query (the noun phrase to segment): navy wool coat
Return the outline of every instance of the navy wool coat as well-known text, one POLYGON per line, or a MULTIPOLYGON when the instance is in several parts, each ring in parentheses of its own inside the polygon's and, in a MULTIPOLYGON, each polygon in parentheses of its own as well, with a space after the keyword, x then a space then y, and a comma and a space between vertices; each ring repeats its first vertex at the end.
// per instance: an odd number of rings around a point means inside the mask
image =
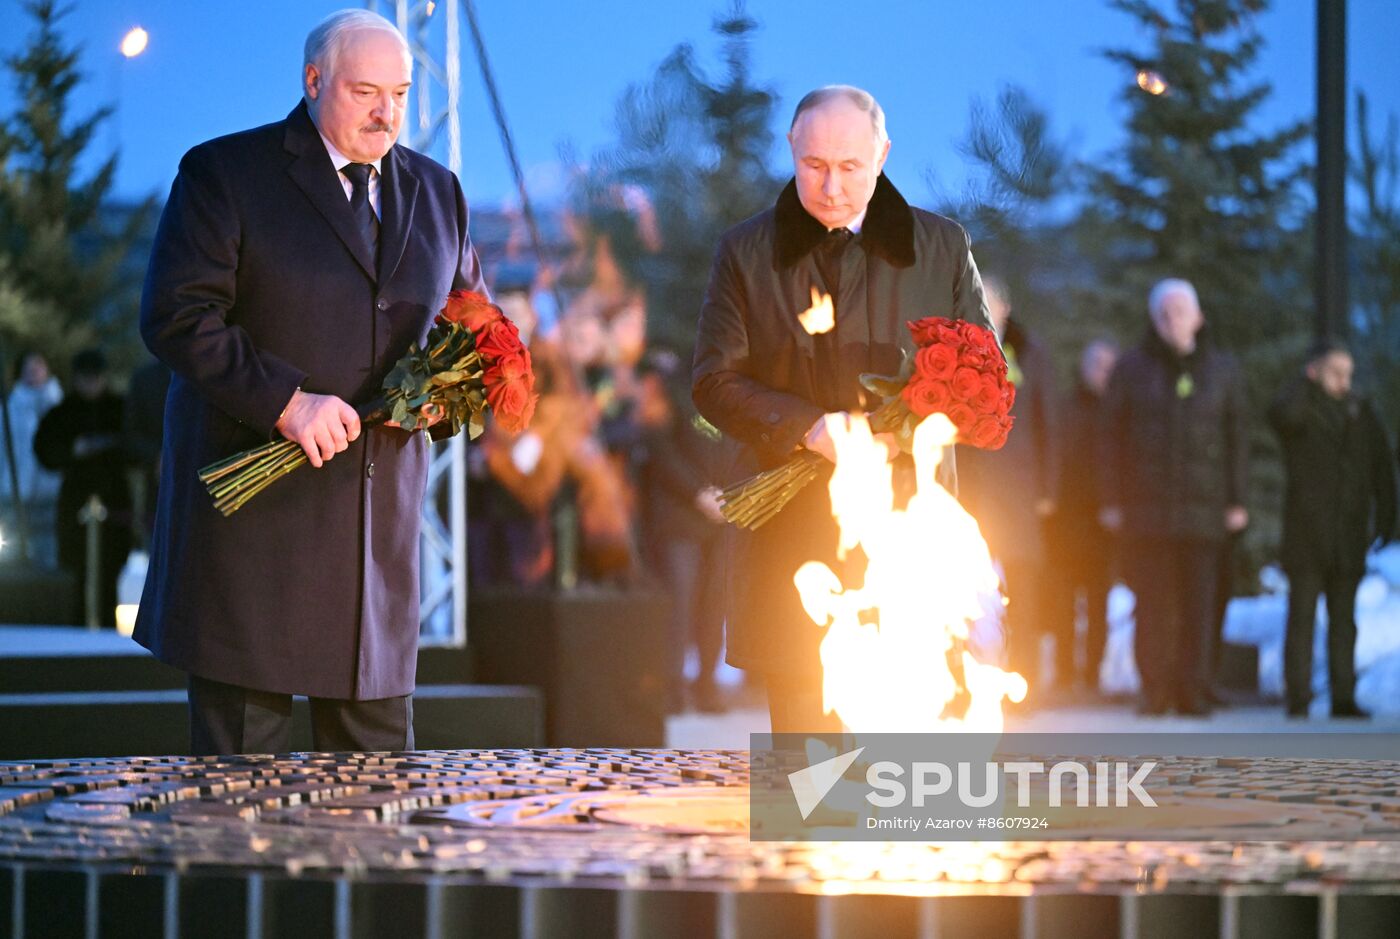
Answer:
POLYGON ((146 344, 174 373, 166 404, 162 469, 150 568, 134 636, 161 660, 202 677, 264 691, 363 701, 412 693, 418 628, 419 515, 429 456, 426 436, 385 428, 370 429, 318 471, 306 466, 272 485, 228 519, 220 516, 196 474, 203 465, 275 438, 274 424, 295 390, 339 396, 354 406, 371 400, 392 363, 423 338, 450 289, 484 289, 477 258, 468 236, 466 204, 458 181, 446 168, 398 145, 381 162, 379 251, 375 259, 358 233, 341 182, 303 103, 283 121, 206 142, 185 154, 159 225, 143 294, 141 328, 146 344))

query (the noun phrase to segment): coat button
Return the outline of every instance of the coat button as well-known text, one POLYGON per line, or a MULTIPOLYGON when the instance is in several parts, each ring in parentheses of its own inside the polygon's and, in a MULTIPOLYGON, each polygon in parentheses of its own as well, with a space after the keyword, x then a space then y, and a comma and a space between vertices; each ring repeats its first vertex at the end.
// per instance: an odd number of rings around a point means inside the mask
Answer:
POLYGON ((373 478, 375 472, 375 465, 372 461, 366 466, 366 471, 367 477, 373 478))
POLYGON ((389 302, 385 299, 381 297, 376 302, 376 309, 382 312, 387 310, 389 306, 389 302))

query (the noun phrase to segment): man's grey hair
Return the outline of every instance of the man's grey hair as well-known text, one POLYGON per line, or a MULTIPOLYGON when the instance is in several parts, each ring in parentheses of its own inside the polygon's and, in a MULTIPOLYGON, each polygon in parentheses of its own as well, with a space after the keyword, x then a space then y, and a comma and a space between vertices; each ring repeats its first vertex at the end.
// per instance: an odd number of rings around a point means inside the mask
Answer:
POLYGON ((310 32, 305 40, 302 73, 304 94, 305 68, 313 63, 324 76, 334 71, 335 61, 341 51, 348 36, 354 32, 370 30, 390 33, 398 40, 406 59, 411 55, 408 43, 393 23, 377 13, 361 9, 346 9, 332 13, 319 22, 310 32))
POLYGON ((825 86, 809 92, 798 102, 790 126, 789 133, 795 127, 802 114, 834 100, 842 99, 850 102, 860 111, 869 114, 877 144, 883 144, 888 138, 883 109, 869 92, 855 86, 838 84, 825 86))
POLYGON ((1199 310, 1200 305, 1196 290, 1189 281, 1179 278, 1167 278, 1158 282, 1150 292, 1148 300, 1148 311, 1150 316, 1154 318, 1158 315, 1167 297, 1174 293, 1179 293, 1188 297, 1199 310))

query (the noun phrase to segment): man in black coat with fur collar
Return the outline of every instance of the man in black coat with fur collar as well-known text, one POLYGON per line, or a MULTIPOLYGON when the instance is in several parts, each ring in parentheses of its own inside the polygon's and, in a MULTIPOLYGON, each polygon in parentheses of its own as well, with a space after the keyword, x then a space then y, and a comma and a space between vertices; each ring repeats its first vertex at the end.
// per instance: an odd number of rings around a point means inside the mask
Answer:
MULTIPOLYGON (((797 106, 789 137, 797 173, 772 208, 732 228, 721 239, 701 313, 693 375, 693 398, 701 414, 739 445, 740 456, 726 483, 780 464, 801 446, 833 458, 823 419, 827 413, 867 411, 875 406, 858 383, 861 373, 893 374, 913 344, 905 322, 932 315, 968 320, 990 329, 982 286, 966 232, 952 220, 911 207, 881 173, 889 148, 882 109, 867 92, 848 86, 831 86, 809 93, 797 106), (810 304, 813 287, 834 297, 835 327, 823 335, 809 336, 797 318, 810 304)), ((838 539, 826 485, 829 469, 756 533, 730 529, 727 555, 727 659, 733 665, 760 673, 767 685, 773 732, 838 731, 839 721, 823 713, 819 651, 823 631, 806 616, 792 578, 803 562, 820 559, 839 572, 834 555, 838 539)))
POLYGON ((1365 555, 1373 542, 1387 542, 1394 534, 1397 507, 1395 474, 1387 436, 1371 403, 1352 392, 1353 359, 1345 345, 1330 340, 1319 342, 1309 354, 1303 374, 1283 388, 1269 410, 1269 419, 1282 444, 1287 478, 1284 505, 1282 564, 1291 582, 1284 656, 1288 716, 1306 717, 1312 697, 1313 638, 1318 596, 1325 596, 1328 612, 1327 653, 1332 717, 1366 717, 1354 700, 1355 596, 1365 569, 1365 555))

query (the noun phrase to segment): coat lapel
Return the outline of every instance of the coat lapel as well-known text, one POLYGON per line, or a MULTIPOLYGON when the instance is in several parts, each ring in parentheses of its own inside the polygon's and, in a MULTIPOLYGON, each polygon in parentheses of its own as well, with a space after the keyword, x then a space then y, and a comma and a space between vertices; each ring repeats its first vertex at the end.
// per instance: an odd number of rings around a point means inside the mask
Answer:
MULTIPOLYGON (((375 279, 376 271, 370 249, 356 224, 343 188, 323 142, 310 118, 303 101, 287 118, 284 148, 295 157, 287 169, 289 175, 331 227, 368 276, 375 279)), ((381 206, 384 199, 381 188, 381 206)))
POLYGON ((379 235, 378 284, 387 284, 391 279, 403 254, 412 220, 419 182, 407 167, 399 147, 395 145, 382 161, 383 173, 380 190, 381 225, 379 235))

